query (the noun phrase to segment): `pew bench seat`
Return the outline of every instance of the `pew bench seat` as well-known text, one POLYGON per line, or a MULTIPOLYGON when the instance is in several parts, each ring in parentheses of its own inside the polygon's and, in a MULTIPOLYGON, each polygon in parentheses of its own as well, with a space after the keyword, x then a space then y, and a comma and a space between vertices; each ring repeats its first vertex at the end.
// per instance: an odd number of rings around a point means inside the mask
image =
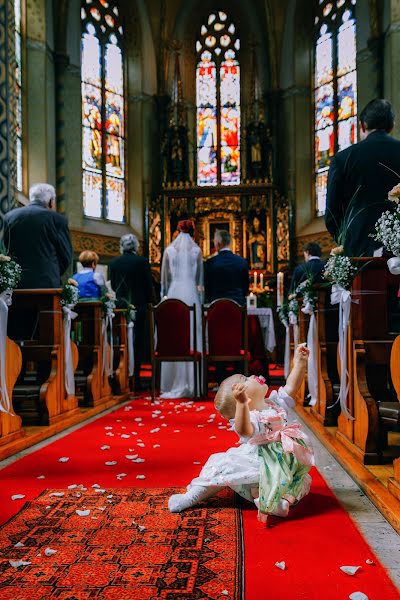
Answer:
POLYGON ((385 429, 392 430, 396 429, 400 427, 400 402, 382 402, 378 403, 380 421, 382 425, 385 429))

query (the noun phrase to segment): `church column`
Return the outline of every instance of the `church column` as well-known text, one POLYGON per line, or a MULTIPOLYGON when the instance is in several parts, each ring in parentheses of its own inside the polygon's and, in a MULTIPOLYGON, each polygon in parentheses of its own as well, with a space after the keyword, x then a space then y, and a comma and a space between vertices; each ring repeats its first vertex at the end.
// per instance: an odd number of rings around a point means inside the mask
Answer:
POLYGON ((387 26, 385 40, 384 58, 385 62, 384 96, 392 102, 397 116, 394 133, 396 137, 400 137, 400 79, 399 75, 400 71, 400 0, 390 0, 390 21, 387 26))
POLYGON ((382 17, 378 3, 378 0, 369 0, 368 3, 358 3, 356 8, 357 46, 357 96, 358 114, 371 99, 383 96, 383 67, 382 44, 382 17))
POLYGON ((52 23, 50 5, 43 0, 33 0, 27 4, 27 34, 26 38, 27 56, 26 83, 29 97, 33 100, 27 103, 27 117, 28 177, 29 185, 40 182, 55 184, 55 113, 54 90, 55 89, 53 52, 50 46, 52 42, 52 23))
POLYGON ((14 5, 12 0, 0 0, 0 235, 2 235, 4 215, 15 206, 16 172, 16 135, 14 117, 16 108, 14 91, 15 61, 14 5))

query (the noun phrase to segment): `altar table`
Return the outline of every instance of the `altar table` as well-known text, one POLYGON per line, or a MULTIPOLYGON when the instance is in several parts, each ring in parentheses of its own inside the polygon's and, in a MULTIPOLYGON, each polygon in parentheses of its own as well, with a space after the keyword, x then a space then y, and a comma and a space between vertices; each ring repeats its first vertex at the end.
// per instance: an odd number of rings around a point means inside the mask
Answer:
MULTIPOLYGON (((276 344, 275 329, 274 327, 273 312, 271 308, 248 308, 247 311, 249 317, 258 317, 263 337, 265 349, 272 353, 275 348, 276 344)), ((249 327, 249 331, 251 331, 251 327, 249 327)))

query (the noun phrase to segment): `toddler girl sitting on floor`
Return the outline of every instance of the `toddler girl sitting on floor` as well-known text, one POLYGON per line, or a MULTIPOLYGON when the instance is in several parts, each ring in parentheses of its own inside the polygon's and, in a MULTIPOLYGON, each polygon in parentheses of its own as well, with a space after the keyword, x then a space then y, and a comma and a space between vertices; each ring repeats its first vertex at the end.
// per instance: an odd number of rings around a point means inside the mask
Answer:
POLYGON ((265 398, 268 388, 263 377, 235 375, 223 380, 215 399, 215 407, 220 414, 231 422, 233 429, 240 437, 240 446, 231 448, 225 452, 211 455, 201 471, 200 475, 190 483, 185 494, 176 494, 170 497, 168 504, 170 512, 181 512, 216 494, 222 488, 228 486, 246 499, 255 503, 258 508, 260 521, 267 522, 268 514, 284 517, 288 515, 290 506, 298 502, 309 492, 311 481, 308 471, 314 463, 314 457, 308 438, 298 423, 287 424, 287 408, 295 406, 293 398, 298 391, 304 378, 309 351, 304 345, 299 345, 295 352, 293 368, 284 387, 272 392, 269 397, 265 398))

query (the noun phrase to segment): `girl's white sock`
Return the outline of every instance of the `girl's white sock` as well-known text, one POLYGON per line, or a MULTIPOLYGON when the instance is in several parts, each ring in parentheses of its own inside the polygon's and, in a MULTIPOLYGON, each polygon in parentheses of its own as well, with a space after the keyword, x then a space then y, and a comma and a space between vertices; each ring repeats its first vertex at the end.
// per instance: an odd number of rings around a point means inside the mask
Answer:
POLYGON ((173 495, 169 498, 168 505, 170 512, 177 513, 194 506, 200 502, 216 494, 220 488, 216 486, 211 486, 209 487, 194 485, 186 493, 173 495))

